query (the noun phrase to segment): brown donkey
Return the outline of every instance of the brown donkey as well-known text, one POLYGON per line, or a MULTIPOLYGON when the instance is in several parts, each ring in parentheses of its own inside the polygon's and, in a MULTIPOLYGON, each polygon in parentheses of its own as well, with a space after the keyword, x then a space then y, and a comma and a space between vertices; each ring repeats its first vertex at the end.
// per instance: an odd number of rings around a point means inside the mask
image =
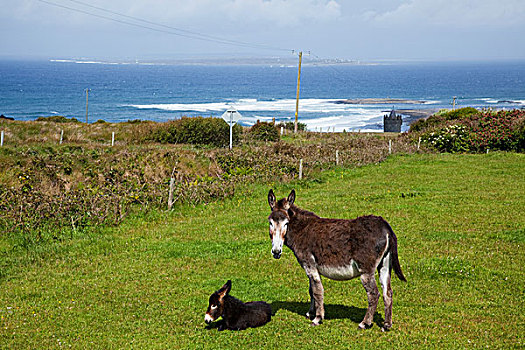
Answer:
POLYGON ((374 275, 377 268, 382 289, 385 308, 385 319, 382 331, 388 331, 392 325, 392 302, 391 273, 392 267, 401 281, 406 281, 399 264, 397 249, 397 238, 390 226, 381 216, 365 216, 350 220, 322 218, 313 213, 302 209, 294 205, 296 191, 292 190, 288 197, 277 201, 271 189, 268 194, 268 202, 272 210, 269 217, 270 233, 273 257, 278 260, 281 256, 283 244, 290 248, 305 271, 309 279, 310 308, 306 316, 313 320, 312 325, 319 325, 324 317, 324 290, 321 280, 321 275, 334 280, 348 280, 359 276, 367 293, 368 301, 368 308, 364 318, 359 327, 363 329, 371 327, 373 318, 379 299, 379 294, 374 275))

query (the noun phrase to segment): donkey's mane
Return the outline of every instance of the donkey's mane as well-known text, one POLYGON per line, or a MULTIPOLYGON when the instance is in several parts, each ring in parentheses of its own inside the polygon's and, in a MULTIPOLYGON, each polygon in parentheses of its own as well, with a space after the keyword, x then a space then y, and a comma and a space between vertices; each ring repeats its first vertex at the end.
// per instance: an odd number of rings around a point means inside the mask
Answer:
POLYGON ((318 215, 310 211, 305 210, 293 204, 290 208, 289 210, 292 211, 293 215, 296 216, 321 218, 318 215))

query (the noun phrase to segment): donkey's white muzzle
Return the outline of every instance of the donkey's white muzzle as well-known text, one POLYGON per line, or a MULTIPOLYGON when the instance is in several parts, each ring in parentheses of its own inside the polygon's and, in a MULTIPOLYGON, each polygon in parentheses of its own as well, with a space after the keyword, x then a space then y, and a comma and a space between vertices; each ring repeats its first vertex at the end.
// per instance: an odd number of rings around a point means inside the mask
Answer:
POLYGON ((280 235, 279 234, 275 234, 272 241, 272 251, 271 249, 272 254, 275 259, 279 259, 281 257, 282 251, 283 241, 280 235))

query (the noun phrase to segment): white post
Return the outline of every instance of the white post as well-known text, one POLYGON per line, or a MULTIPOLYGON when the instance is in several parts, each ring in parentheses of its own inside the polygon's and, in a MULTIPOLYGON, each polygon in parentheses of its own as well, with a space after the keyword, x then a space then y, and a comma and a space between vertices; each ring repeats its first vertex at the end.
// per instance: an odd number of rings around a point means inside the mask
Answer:
POLYGON ((303 159, 300 159, 299 172, 299 180, 303 179, 302 178, 303 168, 303 159))
POLYGON ((337 149, 336 152, 336 165, 339 165, 339 153, 337 149))
POLYGON ((112 138, 111 145, 113 148, 114 144, 115 136, 115 132, 112 132, 112 138))
POLYGON ((177 165, 175 165, 172 171, 170 181, 169 187, 168 206, 168 210, 172 210, 171 209, 174 203, 173 199, 173 195, 175 184, 175 173, 177 165))
POLYGON ((282 136, 284 132, 284 128, 282 125, 281 127, 281 136, 282 136))
POLYGON ((175 182, 175 178, 173 177, 171 177, 170 180, 169 189, 168 206, 168 210, 172 210, 171 209, 173 205, 173 195, 175 182))
POLYGON ((420 150, 421 138, 422 137, 419 137, 418 142, 417 149, 420 150))
POLYGON ((232 138, 233 126, 233 112, 230 111, 230 142, 229 147, 230 151, 232 148, 232 144, 233 136, 232 138))
POLYGON ((4 140, 4 132, 2 129, 0 139, 0 147, 3 146, 4 140))
POLYGON ((393 153, 392 152, 392 140, 389 140, 389 154, 393 153))
POLYGON ((59 144, 62 144, 63 142, 63 137, 64 131, 62 128, 60 136, 59 144))

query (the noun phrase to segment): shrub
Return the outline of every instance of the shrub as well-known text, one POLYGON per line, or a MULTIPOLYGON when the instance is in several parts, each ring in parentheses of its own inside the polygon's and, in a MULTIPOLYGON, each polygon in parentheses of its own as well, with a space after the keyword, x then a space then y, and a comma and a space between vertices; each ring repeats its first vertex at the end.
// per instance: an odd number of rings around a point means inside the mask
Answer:
POLYGON ((74 118, 67 118, 63 116, 50 116, 46 117, 39 117, 35 120, 40 122, 42 121, 46 122, 65 123, 72 123, 70 122, 76 123, 80 123, 80 121, 78 119, 74 118))
POLYGON ((480 112, 473 108, 464 108, 459 110, 436 114, 424 120, 417 121, 411 125, 410 132, 422 132, 421 137, 430 146, 442 152, 483 152, 489 149, 494 150, 510 151, 514 150, 522 152, 525 148, 525 110, 514 110, 510 111, 502 110, 497 112, 487 111, 480 112), (452 120, 455 125, 450 125, 452 120))
POLYGON ((422 140, 432 147, 441 152, 448 152, 452 153, 465 152, 469 152, 469 134, 465 125, 453 125, 435 132, 431 132, 423 135, 422 140))
MULTIPOLYGON (((510 111, 501 110, 496 113, 490 112, 480 113, 471 119, 471 132, 472 146, 478 151, 484 151, 488 149, 495 150, 517 150, 520 136, 520 126, 523 130, 523 125, 525 118, 525 111, 514 110, 510 111)), ((523 137, 523 131, 521 132, 521 137, 523 137)))
POLYGON ((250 134, 256 139, 266 141, 278 141, 280 138, 279 132, 273 123, 265 122, 261 122, 257 121, 257 123, 253 125, 250 129, 250 134))
MULTIPOLYGON (((287 130, 291 130, 294 131, 295 129, 295 123, 293 122, 282 122, 276 125, 276 127, 280 129, 282 127, 283 127, 287 130)), ((306 131, 307 127, 308 126, 304 123, 298 122, 298 131, 306 131)))
POLYGON ((513 133, 513 137, 515 138, 516 142, 516 151, 521 152, 525 152, 525 118, 524 118, 519 122, 518 122, 516 127, 513 133))
MULTIPOLYGON (((217 147, 224 147, 229 145, 229 126, 223 119, 208 117, 210 118, 196 117, 191 118, 184 117, 180 119, 162 124, 155 130, 151 136, 152 140, 163 143, 184 143, 200 145, 209 145, 217 147)), ((238 143, 242 127, 237 124, 233 128, 233 142, 238 143)))
POLYGON ((420 119, 410 124, 410 132, 420 132, 432 128, 436 128, 443 127, 451 121, 459 121, 479 113, 479 111, 471 107, 467 107, 450 111, 448 110, 442 110, 431 116, 425 119, 420 119))

